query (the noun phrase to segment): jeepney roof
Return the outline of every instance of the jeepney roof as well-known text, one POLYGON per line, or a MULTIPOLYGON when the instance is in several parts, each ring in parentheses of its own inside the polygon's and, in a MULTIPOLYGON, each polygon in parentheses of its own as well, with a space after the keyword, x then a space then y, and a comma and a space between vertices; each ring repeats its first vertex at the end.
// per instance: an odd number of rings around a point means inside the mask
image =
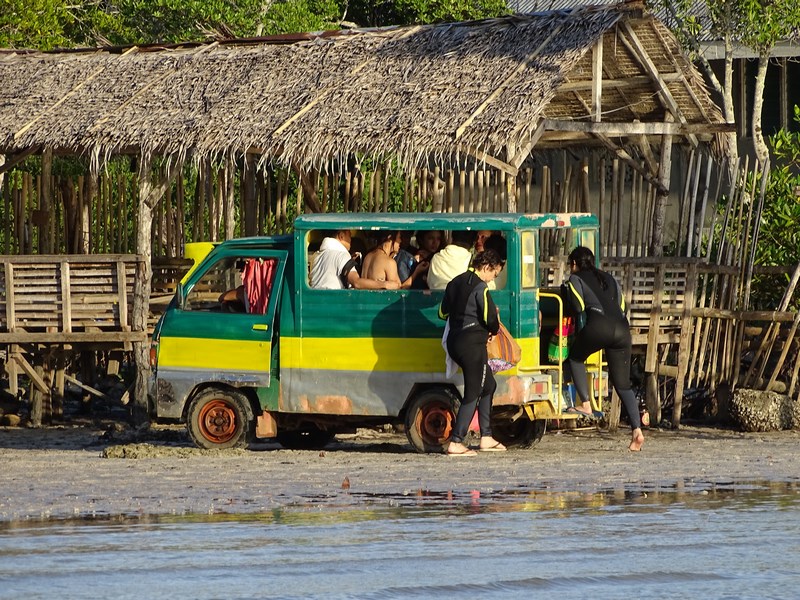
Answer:
POLYGON ((293 238, 292 234, 281 234, 277 235, 272 235, 235 238, 228 240, 223 243, 225 249, 229 249, 239 247, 248 247, 252 246, 265 247, 272 247, 285 249, 291 246, 293 238))
POLYGON ((298 216, 293 223, 296 231, 328 229, 450 229, 487 230, 511 230, 523 228, 566 228, 578 226, 598 226, 597 217, 590 213, 392 213, 339 213, 323 214, 317 213, 298 216))

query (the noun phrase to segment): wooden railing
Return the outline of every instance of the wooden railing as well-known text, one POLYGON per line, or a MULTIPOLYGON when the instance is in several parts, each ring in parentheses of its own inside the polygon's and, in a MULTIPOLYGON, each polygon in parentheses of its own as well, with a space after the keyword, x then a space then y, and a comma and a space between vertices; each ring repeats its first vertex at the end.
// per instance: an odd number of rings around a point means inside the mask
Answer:
POLYGON ((131 325, 133 298, 137 267, 141 259, 138 255, 0 255, 0 343, 14 344, 37 343, 122 342, 142 341, 146 340, 146 332, 134 331, 131 325))

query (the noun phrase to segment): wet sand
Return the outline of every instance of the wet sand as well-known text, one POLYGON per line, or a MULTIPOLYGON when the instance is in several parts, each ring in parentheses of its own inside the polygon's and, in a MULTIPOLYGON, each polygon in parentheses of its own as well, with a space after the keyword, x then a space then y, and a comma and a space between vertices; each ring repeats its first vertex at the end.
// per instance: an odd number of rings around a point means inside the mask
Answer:
POLYGON ((403 435, 360 430, 358 435, 340 437, 323 450, 305 451, 284 450, 278 444, 258 444, 249 450, 203 451, 192 447, 181 429, 157 429, 133 441, 120 434, 105 434, 103 427, 81 426, 38 429, 0 428, 0 522, 82 518, 135 517, 182 514, 259 513, 290 506, 312 510, 378 498, 386 501, 424 493, 495 493, 531 490, 592 492, 614 490, 686 489, 702 492, 720 484, 776 482, 800 483, 800 430, 771 433, 744 433, 732 430, 685 426, 678 431, 648 430, 642 453, 628 452, 629 433, 624 430, 612 434, 595 428, 547 433, 535 447, 459 458, 414 453, 403 435))

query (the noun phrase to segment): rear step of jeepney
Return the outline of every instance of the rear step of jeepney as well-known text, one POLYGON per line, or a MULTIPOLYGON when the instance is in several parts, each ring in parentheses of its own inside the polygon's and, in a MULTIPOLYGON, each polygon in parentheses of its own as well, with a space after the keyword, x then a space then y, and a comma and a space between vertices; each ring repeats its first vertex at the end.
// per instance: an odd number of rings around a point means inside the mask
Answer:
POLYGON ((558 369, 532 370, 518 368, 518 375, 521 380, 524 393, 522 405, 529 419, 574 419, 581 415, 566 412, 574 403, 574 386, 564 383, 558 369))

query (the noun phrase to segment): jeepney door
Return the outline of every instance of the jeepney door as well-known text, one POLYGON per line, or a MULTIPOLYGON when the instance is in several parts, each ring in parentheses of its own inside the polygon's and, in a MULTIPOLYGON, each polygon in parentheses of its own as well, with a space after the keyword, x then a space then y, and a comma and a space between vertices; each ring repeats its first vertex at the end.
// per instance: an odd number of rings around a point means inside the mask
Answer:
POLYGON ((288 252, 279 250, 247 250, 234 254, 228 253, 194 273, 180 291, 178 305, 166 314, 159 343, 158 360, 159 379, 170 378, 173 385, 187 391, 199 382, 210 381, 224 382, 237 386, 270 386, 272 345, 278 339, 275 331, 276 315, 288 252))

